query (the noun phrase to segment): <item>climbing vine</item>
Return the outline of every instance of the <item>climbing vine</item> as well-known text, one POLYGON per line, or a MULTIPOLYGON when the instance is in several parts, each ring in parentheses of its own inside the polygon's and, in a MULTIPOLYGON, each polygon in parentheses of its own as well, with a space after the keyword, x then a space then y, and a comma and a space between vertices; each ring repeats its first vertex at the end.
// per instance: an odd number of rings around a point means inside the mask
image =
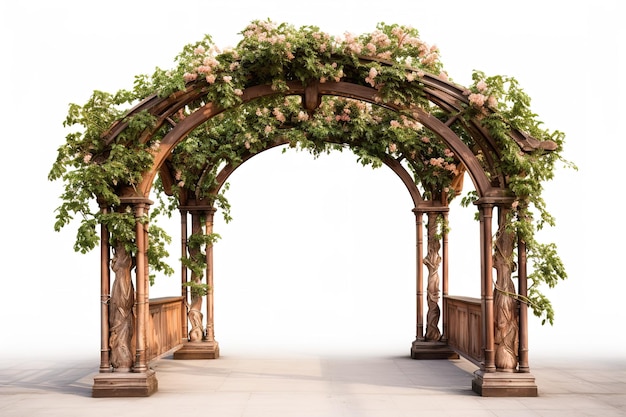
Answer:
MULTIPOLYGON (((135 254, 133 222, 150 220, 149 263, 152 270, 172 273, 165 261, 169 236, 157 226, 157 215, 171 215, 183 197, 215 203, 229 221, 229 204, 217 175, 225 165, 238 166, 249 156, 281 143, 316 155, 333 150, 351 149, 362 164, 377 167, 388 157, 401 162, 411 172, 425 199, 448 203, 459 194, 453 183, 466 172, 458 157, 437 134, 422 125, 415 111, 419 108, 445 123, 454 120, 450 127, 475 154, 490 176, 503 178, 515 199, 511 224, 525 241, 534 264, 530 297, 535 314, 554 320, 551 305, 539 290, 542 282, 552 286, 567 275, 553 245, 538 244, 534 233, 546 224, 555 225, 541 196, 543 182, 552 179, 557 161, 574 166, 561 158, 564 134, 545 130, 530 109, 530 100, 513 78, 476 73, 458 110, 443 109, 431 102, 425 91, 424 77, 428 75, 450 84, 437 47, 423 42, 415 28, 381 23, 369 34, 332 36, 313 26, 296 27, 269 21, 252 21, 241 33, 242 39, 234 49, 220 50, 209 35, 184 47, 171 70, 156 68, 153 74, 136 76, 132 87, 112 94, 98 91, 83 105, 71 104, 64 125, 70 130, 49 173, 49 180, 62 180, 65 186, 56 215, 55 230, 60 230, 78 216, 79 225, 74 249, 85 253, 98 244, 96 225, 106 224, 114 241, 121 241, 135 254), (151 166, 165 136, 174 127, 209 102, 222 111, 188 134, 173 150, 167 161, 173 177, 166 181, 159 177, 154 185, 157 203, 150 211, 150 216, 137 219, 119 202, 122 191, 135 189, 151 166), (290 81, 305 84, 343 81, 372 88, 377 92, 374 104, 348 98, 324 96, 315 111, 306 110, 301 97, 288 95, 290 81), (132 109, 154 95, 165 98, 187 91, 192 85, 204 92, 163 121, 146 111, 132 109), (488 155, 473 139, 469 126, 477 121, 497 143, 498 155, 488 155), (526 150, 510 135, 513 130, 540 142, 552 142, 555 148, 526 150), (267 85, 277 94, 252 101, 244 101, 246 88, 267 85)), ((212 243, 217 236, 194 236, 198 249, 212 243)), ((191 257, 186 260, 190 269, 199 273, 203 262, 200 255, 196 263, 191 257)), ((467 204, 474 199, 472 192, 462 199, 467 204)))

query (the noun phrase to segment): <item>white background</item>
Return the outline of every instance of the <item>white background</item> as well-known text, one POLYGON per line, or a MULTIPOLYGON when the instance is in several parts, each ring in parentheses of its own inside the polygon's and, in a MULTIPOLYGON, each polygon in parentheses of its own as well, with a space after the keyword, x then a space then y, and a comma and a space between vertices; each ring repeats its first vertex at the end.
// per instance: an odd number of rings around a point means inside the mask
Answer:
MULTIPOLYGON (((54 210, 60 204, 61 184, 48 182, 47 175, 67 132, 62 125, 69 103, 83 104, 94 90, 114 91, 132 87, 133 76, 172 66, 174 57, 186 45, 209 33, 219 47, 235 46, 249 21, 266 18, 299 26, 312 24, 334 35, 374 31, 377 22, 406 24, 417 28, 425 42, 439 46, 446 69, 454 81, 467 86, 473 69, 515 77, 533 100, 532 107, 548 129, 566 132, 565 157, 578 165, 579 171, 559 170, 554 180, 546 185, 545 199, 558 224, 540 235, 541 241, 556 242, 570 278, 547 292, 556 310, 555 326, 543 326, 531 315, 531 355, 624 356, 624 333, 623 210, 624 96, 623 28, 617 1, 576 2, 554 1, 503 2, 499 1, 288 1, 106 1, 28 1, 1 3, 0 12, 2 176, 0 314, 0 352, 4 355, 81 355, 99 360, 99 251, 84 255, 73 252, 74 229, 53 232, 54 210)), ((362 168, 348 151, 314 159, 310 154, 273 150, 253 158, 231 175, 229 196, 234 220, 227 225, 217 216, 215 231, 223 237, 215 248, 216 335, 224 354, 272 349, 277 352, 393 352, 407 355, 415 333, 415 221, 409 196, 399 179, 387 168, 362 168)), ((450 294, 479 296, 478 229, 471 210, 463 209, 452 206, 450 294)), ((178 295, 179 276, 160 277, 150 296, 178 295)), ((171 263, 178 263, 178 218, 172 220, 171 263)))

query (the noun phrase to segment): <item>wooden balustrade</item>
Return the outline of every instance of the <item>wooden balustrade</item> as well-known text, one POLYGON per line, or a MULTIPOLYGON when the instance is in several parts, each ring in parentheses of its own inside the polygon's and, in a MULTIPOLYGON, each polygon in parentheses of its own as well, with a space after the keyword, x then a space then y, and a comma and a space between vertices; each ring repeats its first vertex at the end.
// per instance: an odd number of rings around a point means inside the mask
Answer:
POLYGON ((478 365, 483 359, 482 354, 481 325, 482 321, 481 306, 481 300, 476 298, 453 296, 446 296, 444 300, 445 309, 446 309, 448 345, 456 351, 462 356, 478 365))
POLYGON ((147 331, 147 360, 152 361, 160 358, 181 347, 182 345, 181 341, 184 337, 181 322, 181 317, 183 306, 183 297, 180 296, 176 297, 168 297, 149 299, 149 314, 150 318, 147 331))

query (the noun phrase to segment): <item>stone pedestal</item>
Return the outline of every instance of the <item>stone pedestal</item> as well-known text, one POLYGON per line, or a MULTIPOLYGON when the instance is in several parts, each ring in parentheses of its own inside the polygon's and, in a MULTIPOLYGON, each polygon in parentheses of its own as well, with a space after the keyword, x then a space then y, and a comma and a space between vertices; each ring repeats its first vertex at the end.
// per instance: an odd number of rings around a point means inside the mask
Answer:
POLYGON ((474 371, 474 379, 472 382, 472 390, 482 396, 489 397, 538 397, 538 391, 534 376, 530 373, 512 372, 485 372, 481 370, 474 371))
POLYGON ((219 358, 219 346, 218 342, 204 342, 185 342, 181 348, 174 352, 173 358, 176 359, 186 360, 193 359, 215 359, 219 358))
POLYGON ((147 397, 158 391, 158 383, 154 370, 149 370, 146 372, 137 373, 131 372, 123 372, 101 373, 94 377, 94 384, 92 390, 92 396, 97 398, 106 397, 147 397))
POLYGON ((442 342, 426 341, 413 341, 411 349, 411 359, 459 359, 459 355, 446 344, 442 342))

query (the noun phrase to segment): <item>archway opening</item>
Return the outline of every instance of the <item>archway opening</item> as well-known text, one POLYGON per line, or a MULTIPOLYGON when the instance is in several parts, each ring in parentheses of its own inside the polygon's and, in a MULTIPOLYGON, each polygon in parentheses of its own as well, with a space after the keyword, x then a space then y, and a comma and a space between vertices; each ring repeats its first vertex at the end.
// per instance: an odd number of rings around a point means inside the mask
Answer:
POLYGON ((225 224, 217 215, 214 230, 222 236, 215 248, 215 287, 220 296, 215 302, 216 332, 222 345, 246 346, 246 341, 254 340, 254 349, 341 352, 395 348, 398 353, 406 352, 406 341, 414 337, 415 293, 415 219, 410 198, 403 184, 389 168, 383 167, 375 170, 355 164, 355 157, 350 151, 322 154, 315 159, 308 153, 276 148, 259 154, 237 169, 229 179, 229 201, 233 203, 231 223, 225 224))

